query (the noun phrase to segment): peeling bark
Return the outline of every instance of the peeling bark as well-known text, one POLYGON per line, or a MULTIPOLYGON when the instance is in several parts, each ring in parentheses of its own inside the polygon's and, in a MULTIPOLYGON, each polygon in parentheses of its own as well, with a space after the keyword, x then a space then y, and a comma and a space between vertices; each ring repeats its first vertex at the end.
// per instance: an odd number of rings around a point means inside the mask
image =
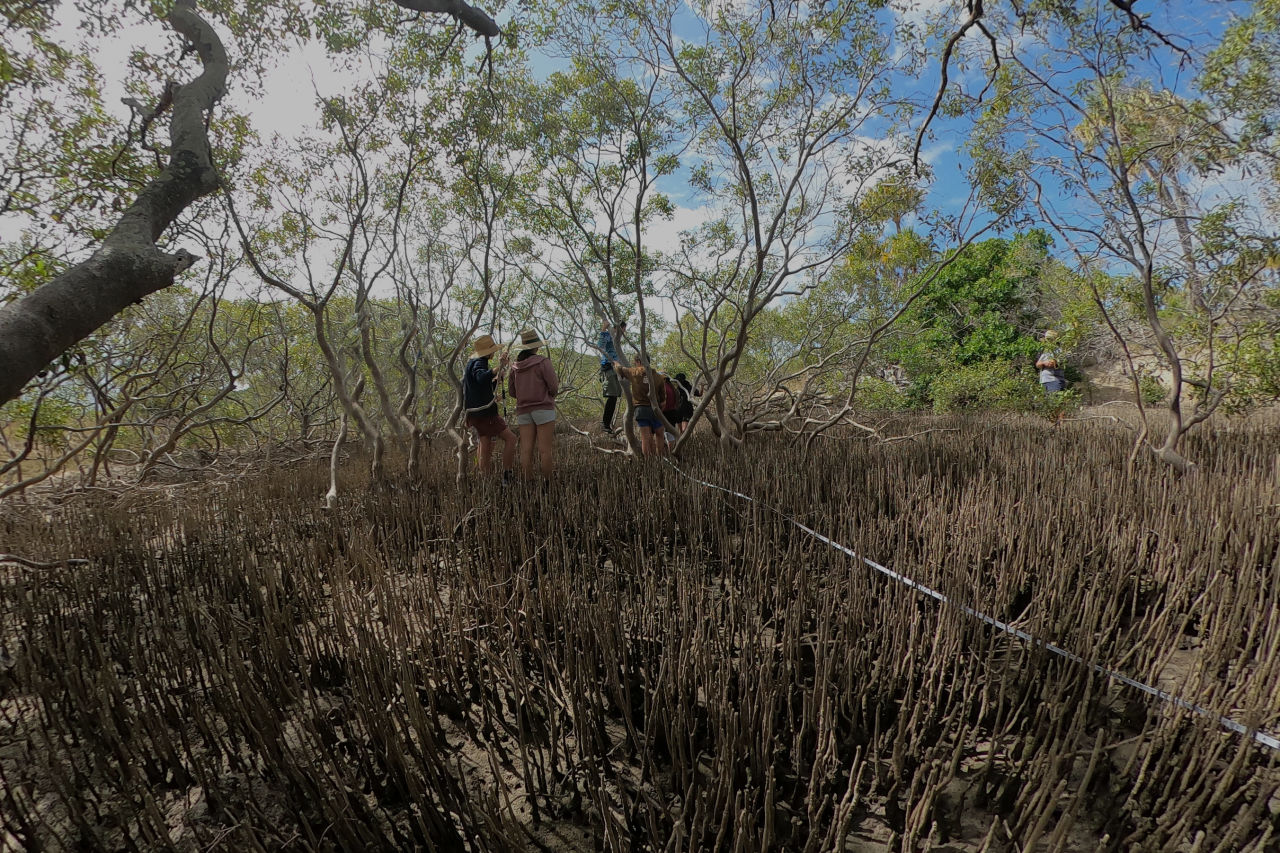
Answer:
POLYGON ((128 306, 169 285, 198 259, 184 249, 169 254, 156 247, 156 241, 181 213, 197 199, 214 191, 218 185, 205 128, 205 114, 223 97, 228 66, 226 54, 215 30, 195 12, 193 0, 177 0, 167 22, 194 45, 205 69, 194 81, 175 88, 170 129, 170 160, 160 174, 145 187, 92 256, 0 310, 0 404, 16 398, 27 383, 64 352, 94 332, 128 306))

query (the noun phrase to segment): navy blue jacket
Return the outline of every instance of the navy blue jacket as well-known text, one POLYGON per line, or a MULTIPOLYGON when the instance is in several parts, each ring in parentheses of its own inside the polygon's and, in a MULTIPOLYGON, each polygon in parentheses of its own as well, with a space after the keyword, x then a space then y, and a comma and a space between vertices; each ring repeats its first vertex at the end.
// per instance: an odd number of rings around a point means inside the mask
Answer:
POLYGON ((494 390, 497 380, 497 373, 489 367, 488 357, 477 357, 471 359, 466 366, 463 378, 464 407, 467 414, 472 415, 498 414, 494 396, 494 390))

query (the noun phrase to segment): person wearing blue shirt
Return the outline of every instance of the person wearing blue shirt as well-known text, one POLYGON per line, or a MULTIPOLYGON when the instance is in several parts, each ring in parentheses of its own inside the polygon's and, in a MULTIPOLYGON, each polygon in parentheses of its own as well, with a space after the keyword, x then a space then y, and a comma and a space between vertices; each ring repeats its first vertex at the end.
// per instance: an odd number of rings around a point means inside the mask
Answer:
MULTIPOLYGON (((604 402, 602 426, 604 433, 611 434, 615 431, 612 425, 618 399, 621 395, 621 386, 612 364, 617 360, 618 356, 610 324, 607 319, 603 321, 597 344, 601 354, 601 364, 599 374, 604 402)), ((620 321, 617 328, 620 335, 625 330, 626 322, 620 321)))

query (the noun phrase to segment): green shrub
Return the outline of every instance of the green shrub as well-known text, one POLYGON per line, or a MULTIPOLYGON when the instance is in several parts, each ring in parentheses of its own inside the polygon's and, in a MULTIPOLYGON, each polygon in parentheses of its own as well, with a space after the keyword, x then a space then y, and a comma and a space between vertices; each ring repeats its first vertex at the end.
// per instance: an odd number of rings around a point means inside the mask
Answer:
POLYGON ((1047 416, 1056 418, 1075 411, 1079 409, 1083 402, 1083 394, 1079 388, 1070 388, 1066 390, 1049 394, 1042 394, 1038 410, 1047 416))
POLYGON ((1169 390, 1159 377, 1150 373, 1141 373, 1138 378, 1139 391, 1142 401, 1146 405, 1153 405, 1158 404, 1166 400, 1169 390))
POLYGON ((1042 404, 1044 394, 1033 376, 1018 370, 1012 363, 1005 361, 991 361, 969 365, 959 366, 945 374, 934 377, 931 386, 934 412, 955 412, 977 410, 1017 411, 1034 411, 1042 404))
MULTIPOLYGON (((1280 347, 1274 342, 1278 339, 1273 331, 1259 324, 1254 330, 1254 336, 1243 342, 1238 351, 1238 360, 1235 366, 1236 375, 1230 391, 1223 404, 1226 411, 1233 413, 1244 413, 1256 407, 1280 400, 1280 347)), ((1277 291, 1276 301, 1280 301, 1280 291, 1277 291)), ((1200 390, 1195 388, 1193 393, 1200 390)))
POLYGON ((892 382, 877 376, 863 376, 859 381, 855 402, 859 409, 869 411, 906 411, 917 406, 907 393, 892 382))

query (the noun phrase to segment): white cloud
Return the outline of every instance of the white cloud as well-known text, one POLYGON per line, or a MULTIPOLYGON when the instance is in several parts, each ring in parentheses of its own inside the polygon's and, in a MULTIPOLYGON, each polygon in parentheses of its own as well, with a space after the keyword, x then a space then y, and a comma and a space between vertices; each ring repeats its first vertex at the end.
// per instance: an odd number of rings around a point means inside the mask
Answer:
POLYGON ((958 19, 963 16, 963 3, 959 0, 891 0, 889 5, 894 15, 900 22, 916 25, 925 25, 949 12, 958 19))
POLYGON ((934 145, 923 147, 921 151, 921 159, 930 166, 934 166, 941 157, 954 151, 956 146, 954 144, 946 142, 941 142, 934 145))
POLYGON ((651 247, 660 251, 669 252, 679 248, 682 232, 691 231, 712 220, 716 213, 706 205, 697 207, 675 207, 673 216, 669 219, 661 219, 650 223, 645 229, 644 238, 651 247))

